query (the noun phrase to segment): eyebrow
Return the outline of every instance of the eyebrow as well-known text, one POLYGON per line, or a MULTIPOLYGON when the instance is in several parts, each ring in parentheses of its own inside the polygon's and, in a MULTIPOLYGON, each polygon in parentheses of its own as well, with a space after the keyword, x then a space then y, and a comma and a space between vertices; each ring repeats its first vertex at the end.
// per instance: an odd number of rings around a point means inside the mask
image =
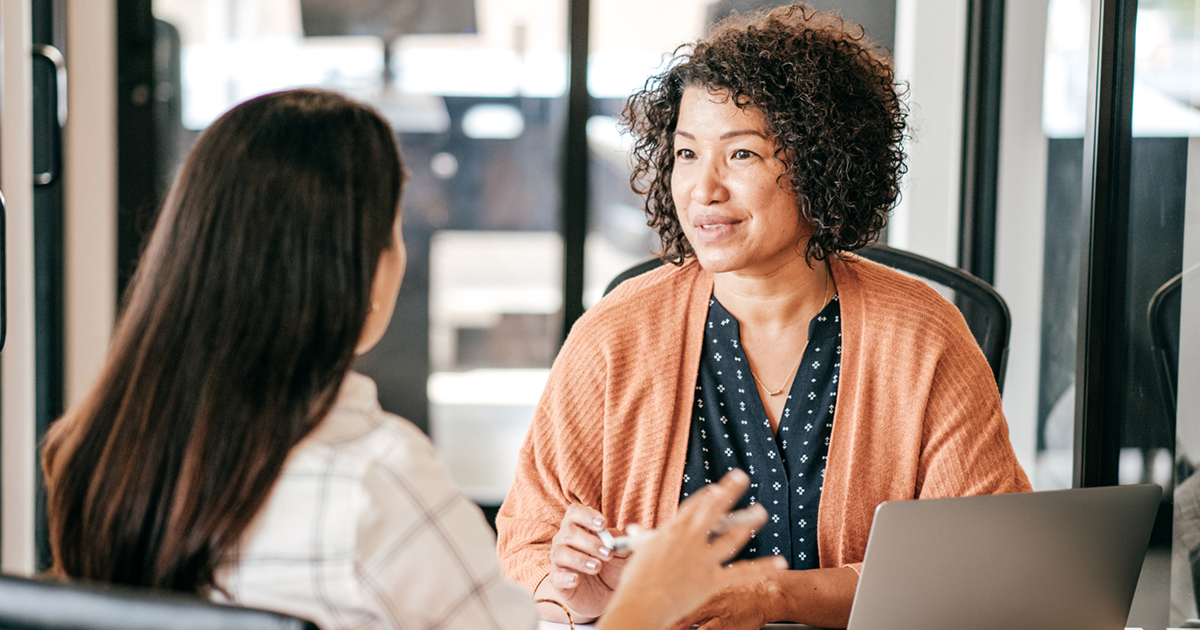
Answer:
MULTIPOLYGON (((769 139, 764 133, 758 130, 736 130, 724 133, 719 138, 720 140, 724 140, 735 137, 746 135, 754 135, 769 141, 769 139)), ((673 135, 685 137, 689 139, 695 140, 695 136, 685 131, 677 131, 673 135)))

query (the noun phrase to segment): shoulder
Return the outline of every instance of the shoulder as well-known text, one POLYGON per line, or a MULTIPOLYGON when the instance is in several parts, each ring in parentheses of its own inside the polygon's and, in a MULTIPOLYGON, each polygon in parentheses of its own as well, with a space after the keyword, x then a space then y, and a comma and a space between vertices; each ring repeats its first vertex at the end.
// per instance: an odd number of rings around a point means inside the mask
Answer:
POLYGON ((690 259, 681 266, 666 263, 655 269, 623 281, 588 311, 580 321, 585 322, 594 319, 609 321, 626 320, 642 316, 648 311, 657 311, 666 306, 685 303, 698 282, 703 281, 704 271, 694 259, 690 259))
POLYGON ((585 313, 572 328, 568 342, 573 338, 591 344, 652 342, 655 335, 646 333, 671 331, 674 323, 685 320, 697 292, 711 292, 711 278, 693 258, 679 266, 667 263, 660 267, 624 281, 585 313), (648 318, 653 318, 656 326, 644 326, 648 318))
POLYGON ((376 398, 374 384, 368 377, 352 372, 347 375, 334 406, 320 424, 293 449, 284 473, 317 472, 345 479, 354 479, 361 484, 366 477, 382 475, 399 479, 413 478, 421 483, 411 484, 418 488, 448 487, 450 482, 430 439, 412 423, 381 408, 376 398))
POLYGON ((962 338, 965 334, 969 339, 970 333, 958 308, 945 297, 924 281, 856 255, 848 254, 832 263, 844 317, 847 322, 861 322, 865 331, 873 331, 888 335, 908 333, 922 338, 924 343, 931 342, 933 337, 962 338))

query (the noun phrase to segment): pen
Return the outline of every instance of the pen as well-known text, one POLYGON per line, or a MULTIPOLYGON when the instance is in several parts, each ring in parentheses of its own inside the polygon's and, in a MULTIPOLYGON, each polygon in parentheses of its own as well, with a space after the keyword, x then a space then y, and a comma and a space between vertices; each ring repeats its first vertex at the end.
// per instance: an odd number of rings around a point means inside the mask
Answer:
MULTIPOLYGON (((597 533, 603 544, 615 553, 624 553, 637 550, 652 538, 657 531, 639 528, 635 531, 631 531, 626 535, 616 537, 606 530, 597 533)), ((725 533, 732 527, 744 524, 753 524, 759 522, 762 518, 762 512, 743 509, 731 513, 717 525, 710 535, 714 538, 725 533)))

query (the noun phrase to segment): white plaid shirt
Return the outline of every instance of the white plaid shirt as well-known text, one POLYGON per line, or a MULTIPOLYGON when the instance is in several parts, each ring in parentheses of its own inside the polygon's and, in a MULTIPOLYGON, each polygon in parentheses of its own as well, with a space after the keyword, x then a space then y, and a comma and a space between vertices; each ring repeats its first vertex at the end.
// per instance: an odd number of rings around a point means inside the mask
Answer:
POLYGON ((218 570, 217 581, 237 604, 281 611, 311 620, 324 629, 385 629, 468 628, 472 630, 531 629, 537 626, 530 594, 504 578, 498 566, 494 538, 478 508, 454 487, 427 437, 409 422, 380 409, 373 380, 352 371, 346 378, 334 409, 319 426, 293 449, 266 504, 244 535, 239 550, 218 570))

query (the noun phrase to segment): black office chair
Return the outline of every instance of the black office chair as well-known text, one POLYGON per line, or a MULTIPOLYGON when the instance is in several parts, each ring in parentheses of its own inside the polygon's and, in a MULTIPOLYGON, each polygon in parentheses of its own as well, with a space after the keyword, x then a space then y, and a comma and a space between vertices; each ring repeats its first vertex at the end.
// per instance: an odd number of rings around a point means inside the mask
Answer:
MULTIPOLYGON (((1157 358, 1161 394, 1168 421, 1174 423, 1177 413, 1178 371, 1180 349, 1182 288, 1185 277, 1193 277, 1200 273, 1200 265, 1195 265, 1170 279, 1155 291, 1149 303, 1147 315, 1149 321, 1152 349, 1157 358)), ((1177 451, 1175 465, 1176 482, 1182 485, 1176 487, 1176 493, 1193 487, 1183 481, 1198 473, 1195 466, 1188 456, 1196 455, 1177 451)), ((1197 606, 1200 606, 1200 549, 1192 549, 1189 554, 1193 583, 1193 592, 1197 606)), ((1195 625, 1186 624, 1180 627, 1200 627, 1200 620, 1188 620, 1195 625)))
MULTIPOLYGON (((954 292, 953 298, 992 369, 998 387, 1002 392, 1008 355, 1011 318, 1006 302, 992 286, 967 272, 919 255, 880 244, 855 252, 863 257, 944 287, 954 292)), ((656 258, 636 265, 616 276, 606 289, 605 294, 611 292, 620 282, 661 266, 662 262, 656 258)))
POLYGON ((0 628, 19 630, 319 630, 312 622, 275 612, 217 604, 201 598, 178 593, 128 587, 73 583, 0 575, 0 628))
POLYGON ((1158 370, 1165 407, 1169 412, 1168 416, 1173 419, 1176 414, 1179 352, 1180 346, 1181 308, 1182 287, 1184 278, 1200 272, 1200 265, 1196 265, 1170 279, 1155 292, 1150 301, 1148 309, 1148 316, 1153 350, 1158 359, 1158 370))

